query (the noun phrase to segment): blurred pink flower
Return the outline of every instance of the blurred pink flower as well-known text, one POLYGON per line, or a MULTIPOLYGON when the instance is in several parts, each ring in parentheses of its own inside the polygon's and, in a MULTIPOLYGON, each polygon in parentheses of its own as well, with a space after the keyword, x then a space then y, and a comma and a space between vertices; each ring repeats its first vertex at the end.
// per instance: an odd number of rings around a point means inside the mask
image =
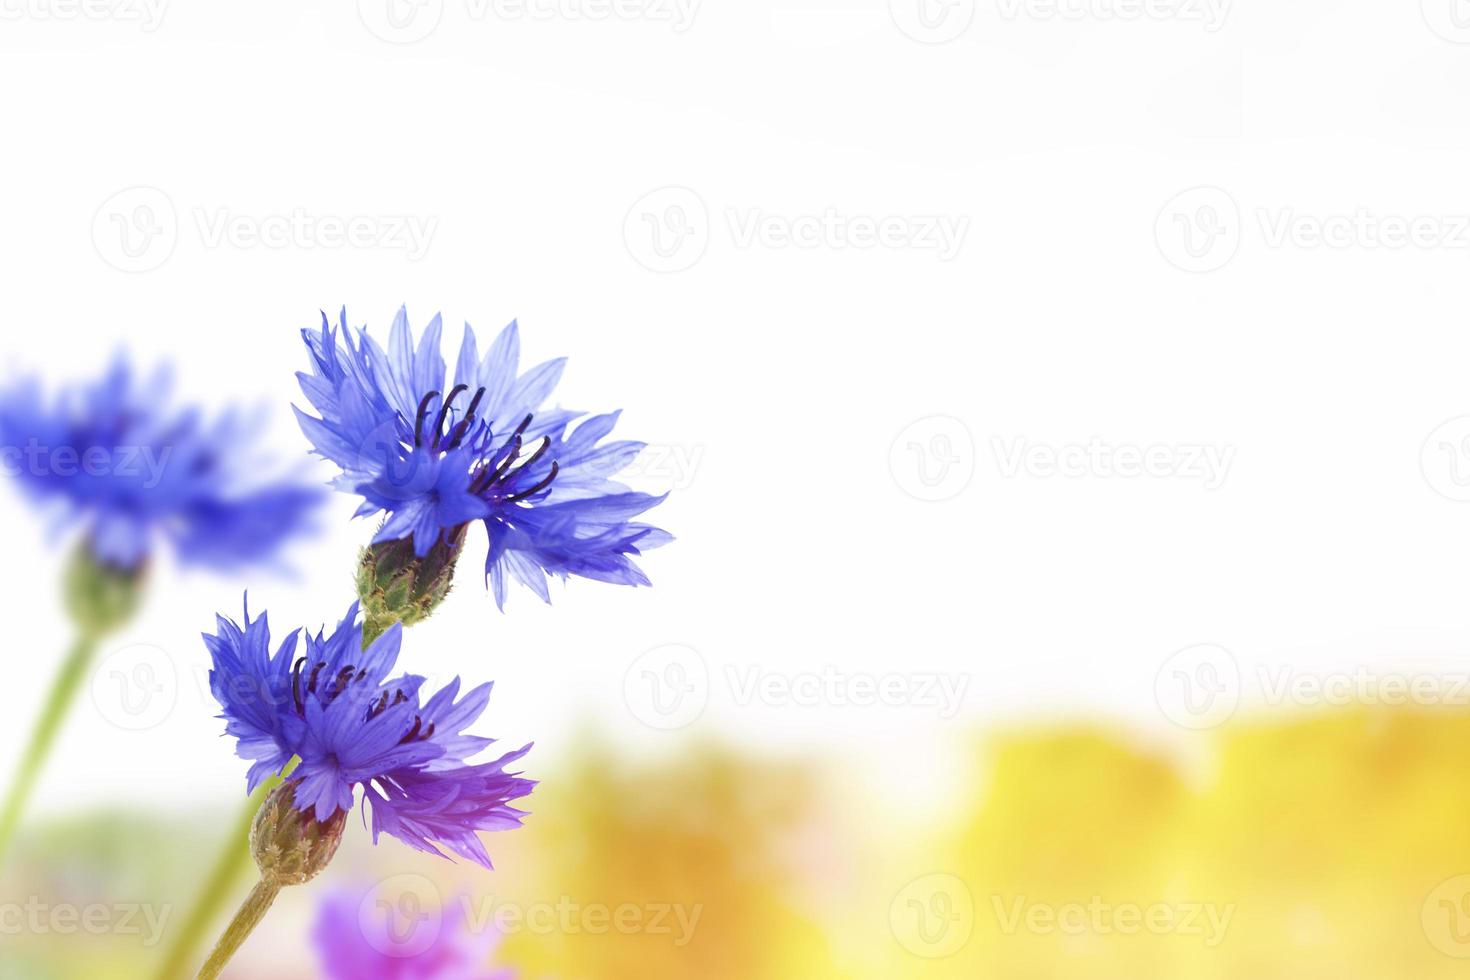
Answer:
POLYGON ((420 902, 412 891, 391 897, 383 887, 338 889, 327 894, 320 903, 313 933, 323 976, 332 980, 516 980, 513 969, 491 966, 489 962, 502 937, 489 921, 477 929, 467 915, 468 903, 462 899, 444 903, 441 910, 420 902))

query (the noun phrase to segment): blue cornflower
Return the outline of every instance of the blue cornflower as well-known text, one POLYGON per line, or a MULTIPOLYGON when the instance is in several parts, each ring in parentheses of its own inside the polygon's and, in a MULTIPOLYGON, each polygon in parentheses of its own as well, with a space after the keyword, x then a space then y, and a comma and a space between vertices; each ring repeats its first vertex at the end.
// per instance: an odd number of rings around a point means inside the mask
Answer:
POLYGON ((408 674, 387 680, 399 653, 403 627, 396 623, 365 649, 356 602, 331 636, 305 634, 304 654, 296 656, 301 630, 293 631, 272 655, 267 616, 251 619, 247 607, 244 626, 219 616, 217 634, 203 637, 214 662, 209 681, 240 756, 253 762, 247 778, 250 792, 297 756, 301 761, 289 778, 296 808, 323 823, 352 808, 358 786, 371 813, 374 840, 384 831, 420 850, 441 855, 441 847, 490 868, 490 860, 476 832, 517 827, 526 814, 508 804, 530 792, 535 783, 504 770, 530 750, 530 744, 489 763, 468 762, 494 741, 462 732, 484 712, 492 686, 485 684, 459 698, 459 678, 425 701, 420 697, 425 678, 408 674))
POLYGON ((518 375, 519 335, 515 322, 504 329, 481 359, 474 331, 467 324, 451 386, 440 350, 441 320, 436 316, 415 346, 404 309, 395 317, 386 351, 362 329, 355 339, 343 311, 337 328, 330 326, 324 313, 320 332, 302 331, 314 363, 314 372, 297 374, 303 391, 321 417, 296 412, 317 453, 341 467, 336 487, 364 498, 357 515, 387 514, 374 543, 409 539, 420 559, 442 541, 454 545, 468 522, 483 521, 490 538, 486 569, 497 603, 503 605, 508 574, 550 601, 546 575, 577 576, 624 585, 650 584, 632 558, 671 539, 666 531, 632 520, 665 498, 632 491, 609 477, 628 465, 645 445, 634 441, 601 442, 614 428, 619 413, 588 417, 569 429, 584 413, 542 407, 560 378, 566 359, 551 360, 518 375))
POLYGON ((55 510, 59 525, 82 524, 91 555, 103 565, 128 571, 141 567, 160 537, 171 540, 181 561, 223 569, 272 560, 283 540, 304 529, 324 494, 315 486, 290 480, 260 481, 255 477, 261 462, 249 449, 257 427, 231 411, 208 423, 196 408, 168 409, 169 372, 162 367, 149 378, 139 378, 121 354, 98 380, 65 388, 49 401, 35 378, 20 380, 0 391, 0 462, 30 498, 55 510))

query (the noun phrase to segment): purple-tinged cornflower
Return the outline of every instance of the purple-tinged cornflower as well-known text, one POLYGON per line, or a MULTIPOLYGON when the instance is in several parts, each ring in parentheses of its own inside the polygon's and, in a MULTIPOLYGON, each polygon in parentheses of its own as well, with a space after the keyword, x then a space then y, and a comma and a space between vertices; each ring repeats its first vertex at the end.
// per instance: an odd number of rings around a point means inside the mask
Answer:
POLYGON ((514 970, 488 965, 502 937, 490 923, 477 932, 471 925, 467 899, 462 897, 438 910, 413 908, 411 921, 402 921, 405 912, 395 903, 382 901, 373 889, 341 889, 328 893, 320 902, 313 933, 323 976, 331 980, 514 980, 514 970))
POLYGON ((248 778, 250 792, 268 777, 283 771, 294 756, 301 761, 289 778, 295 808, 324 823, 353 807, 356 788, 362 788, 375 840, 385 831, 417 849, 442 856, 442 848, 489 868, 492 864, 476 832, 516 828, 526 814, 509 803, 528 794, 535 783, 504 770, 527 753, 529 745, 489 763, 468 762, 493 740, 463 733, 480 716, 488 703, 490 683, 459 697, 458 678, 425 701, 420 697, 425 678, 407 674, 388 680, 399 652, 403 626, 395 624, 364 649, 357 603, 331 636, 306 634, 302 656, 296 654, 301 631, 293 631, 272 654, 267 616, 251 619, 246 609, 244 627, 220 616, 217 634, 204 636, 213 660, 210 682, 240 756, 253 762, 248 778))
POLYGON ((231 411, 209 422, 198 409, 168 407, 169 371, 161 368, 148 378, 139 377, 121 354, 98 380, 65 388, 49 400, 38 381, 29 377, 0 390, 0 461, 29 497, 55 511, 58 526, 81 525, 90 554, 102 565, 130 572, 142 566, 161 537, 171 542, 181 562, 227 571, 243 565, 273 563, 284 540, 305 529, 324 494, 315 486, 294 480, 259 481, 261 460, 251 445, 257 427, 231 411))
POLYGON ((314 372, 297 374, 304 393, 321 417, 296 412, 317 453, 341 467, 336 488, 363 497, 358 515, 387 514, 374 543, 409 540, 419 559, 440 543, 456 549, 467 523, 483 521, 490 539, 486 570, 497 604, 503 607, 508 577, 514 577, 549 602, 547 575, 576 576, 623 585, 650 584, 633 558, 672 539, 665 531, 633 520, 665 498, 636 492, 611 478, 645 447, 634 441, 603 442, 617 422, 618 412, 582 419, 583 413, 543 407, 561 375, 566 359, 555 359, 519 374, 519 327, 511 322, 481 358, 475 333, 467 324, 451 384, 440 349, 442 322, 436 315, 416 345, 402 308, 392 326, 386 351, 362 329, 354 339, 343 310, 338 327, 330 326, 324 313, 320 332, 302 331, 313 361, 314 372))

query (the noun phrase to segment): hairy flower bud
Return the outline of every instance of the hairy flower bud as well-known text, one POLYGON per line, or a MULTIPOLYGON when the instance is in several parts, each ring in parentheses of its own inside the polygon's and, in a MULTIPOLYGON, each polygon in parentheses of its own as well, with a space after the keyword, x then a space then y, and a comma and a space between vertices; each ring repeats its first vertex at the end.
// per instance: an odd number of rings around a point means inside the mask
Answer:
POLYGON ((96 558, 85 544, 75 550, 65 570, 64 591, 66 608, 77 626, 90 636, 101 636, 120 628, 131 619, 139 607, 146 567, 142 565, 134 569, 122 569, 105 564, 96 558))
POLYGON ((270 793, 255 817, 250 834, 251 851, 264 880, 275 885, 299 885, 308 882, 326 868, 336 853, 342 838, 346 820, 346 811, 338 810, 327 821, 319 821, 311 811, 301 811, 295 808, 295 780, 282 784, 270 793))
POLYGON ((365 617, 364 644, 370 643, 395 623, 411 626, 427 618, 446 598, 451 588, 455 567, 465 539, 465 525, 439 539, 424 558, 416 557, 411 539, 403 539, 373 544, 362 551, 357 577, 357 589, 365 617))

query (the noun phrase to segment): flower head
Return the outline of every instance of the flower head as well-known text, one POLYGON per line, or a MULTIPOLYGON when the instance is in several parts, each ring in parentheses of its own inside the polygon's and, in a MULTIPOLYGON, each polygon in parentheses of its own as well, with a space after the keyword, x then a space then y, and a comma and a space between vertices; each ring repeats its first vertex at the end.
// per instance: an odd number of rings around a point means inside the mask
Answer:
POLYGON ((617 422, 617 412, 583 419, 583 413, 542 407, 560 378, 566 359, 551 360, 518 375, 519 339, 517 324, 508 325, 481 358, 474 330, 466 326, 451 385, 440 349, 442 326, 436 315, 415 345, 404 309, 396 315, 386 351, 362 329, 354 336, 343 312, 335 329, 324 316, 320 332, 302 331, 313 361, 314 373, 298 375, 303 391, 321 417, 296 412, 317 453, 341 467, 336 487, 364 498, 358 515, 387 514, 374 542, 410 539, 418 557, 471 521, 483 521, 490 541, 486 570, 498 604, 503 605, 508 575, 549 601, 546 575, 577 576, 624 585, 649 584, 632 558, 671 539, 664 531, 632 520, 664 499, 635 491, 609 478, 629 464, 645 445, 634 441, 603 442, 617 422))
POLYGON ((246 609, 244 626, 219 616, 217 634, 204 636, 213 660, 210 689, 223 707, 227 734, 237 739, 237 754, 253 762, 247 779, 250 792, 298 756, 301 762, 290 777, 296 808, 324 821, 352 808, 358 786, 370 811, 375 841, 383 831, 425 852, 442 854, 441 847, 488 867, 491 862, 476 832, 516 828, 525 814, 508 803, 528 794, 535 783, 504 771, 530 749, 529 745, 489 763, 468 762, 494 740, 463 733, 480 716, 488 703, 490 683, 459 697, 458 678, 425 701, 420 694, 426 679, 411 674, 387 679, 398 657, 403 627, 397 623, 364 650, 356 603, 332 635, 305 633, 303 654, 296 656, 302 631, 293 631, 272 654, 267 616, 251 619, 246 609))
POLYGON ((250 450, 256 427, 232 412, 208 422, 196 408, 168 409, 169 372, 162 368, 148 378, 137 377, 127 360, 120 355, 100 379, 68 387, 49 400, 36 379, 25 379, 0 390, 0 461, 30 498, 55 510, 61 525, 82 524, 89 553, 102 565, 125 570, 139 569, 160 537, 170 540, 182 561, 226 570, 274 559, 283 541, 306 528, 323 492, 308 484, 286 479, 262 482, 254 477, 262 462, 250 450))
POLYGON ((312 933, 324 976, 332 980, 514 980, 514 970, 487 966, 502 937, 490 924, 478 931, 471 927, 467 896, 438 908, 420 909, 416 902, 410 920, 397 902, 383 900, 377 889, 363 888, 330 891, 321 901, 312 933))

